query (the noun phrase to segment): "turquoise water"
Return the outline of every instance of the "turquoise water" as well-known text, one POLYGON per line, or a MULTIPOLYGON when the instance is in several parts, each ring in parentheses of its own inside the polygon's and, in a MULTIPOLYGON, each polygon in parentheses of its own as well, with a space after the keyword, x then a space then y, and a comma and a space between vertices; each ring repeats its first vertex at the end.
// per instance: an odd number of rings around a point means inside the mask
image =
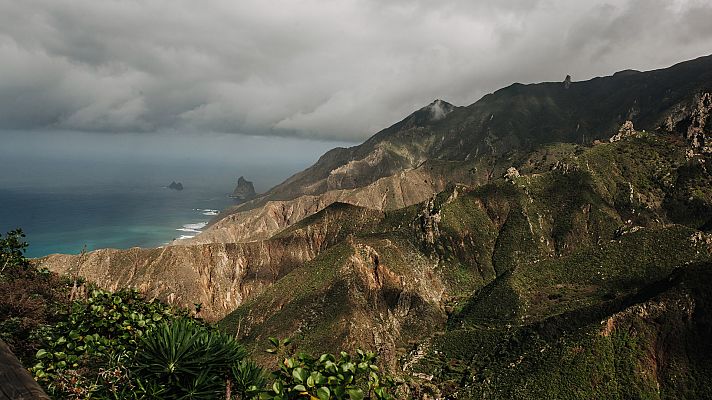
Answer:
POLYGON ((174 239, 197 234, 201 227, 211 219, 216 212, 232 204, 223 188, 186 189, 182 191, 171 190, 155 185, 141 185, 128 187, 102 186, 81 187, 70 190, 30 188, 0 189, 0 231, 5 232, 18 227, 23 229, 27 236, 26 240, 30 245, 26 254, 32 258, 53 253, 79 253, 86 246, 87 250, 106 248, 152 247, 162 245, 174 239))
POLYGON ((0 132, 0 233, 20 227, 27 233, 28 256, 36 257, 54 253, 79 253, 83 249, 145 247, 159 246, 178 238, 197 234, 200 227, 211 219, 214 213, 234 203, 227 195, 232 192, 240 175, 253 182, 257 191, 262 192, 315 162, 321 154, 334 147, 348 144, 279 137, 255 137, 231 134, 194 133, 114 134, 51 131, 33 132, 0 132), (165 188, 171 181, 182 182, 184 191, 175 191, 165 188))

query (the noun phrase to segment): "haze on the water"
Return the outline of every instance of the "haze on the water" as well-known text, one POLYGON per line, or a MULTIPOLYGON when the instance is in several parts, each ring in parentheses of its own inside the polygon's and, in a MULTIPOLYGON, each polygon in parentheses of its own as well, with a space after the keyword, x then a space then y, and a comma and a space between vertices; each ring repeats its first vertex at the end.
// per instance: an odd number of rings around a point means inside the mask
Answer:
POLYGON ((69 187, 96 184, 107 185, 140 182, 166 185, 173 180, 181 181, 188 186, 225 186, 226 193, 231 192, 238 177, 242 175, 255 182, 256 191, 264 191, 314 162, 326 151, 336 146, 350 146, 354 143, 278 137, 265 137, 210 133, 185 133, 167 132, 147 134, 119 134, 79 132, 30 132, 3 132, 0 158, 3 162, 3 170, 0 176, 0 187, 69 187))
POLYGON ((78 253, 83 249, 143 247, 161 246, 175 239, 193 237, 220 210, 235 204, 229 196, 241 175, 254 182, 257 191, 263 191, 311 164, 324 152, 335 146, 349 144, 299 139, 272 138, 214 134, 186 135, 152 134, 148 135, 51 132, 29 135, 15 132, 4 136, 0 152, 2 171, 0 175, 0 232, 22 227, 30 244, 27 256, 38 257, 53 253, 78 253), (175 192, 164 187, 173 181, 182 182, 184 190, 175 192))

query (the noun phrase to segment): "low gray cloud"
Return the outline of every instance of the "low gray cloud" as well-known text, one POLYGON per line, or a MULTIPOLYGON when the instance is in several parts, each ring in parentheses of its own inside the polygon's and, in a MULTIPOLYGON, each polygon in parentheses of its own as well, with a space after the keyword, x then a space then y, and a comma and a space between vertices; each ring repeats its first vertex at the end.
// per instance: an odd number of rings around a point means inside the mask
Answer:
POLYGON ((581 80, 627 68, 652 69, 712 52, 712 4, 701 0, 625 0, 451 1, 447 2, 352 0, 266 2, 257 0, 231 1, 148 0, 144 1, 96 0, 0 0, 0 130, 26 131, 51 130, 98 132, 217 132, 355 140, 361 140, 437 97, 458 104, 469 104, 485 94, 511 83, 562 79, 568 73, 581 80))

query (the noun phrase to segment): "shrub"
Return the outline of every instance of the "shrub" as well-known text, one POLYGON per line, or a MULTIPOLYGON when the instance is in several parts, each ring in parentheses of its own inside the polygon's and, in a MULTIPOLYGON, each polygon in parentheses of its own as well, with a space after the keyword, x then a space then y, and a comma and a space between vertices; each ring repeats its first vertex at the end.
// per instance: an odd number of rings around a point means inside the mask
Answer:
POLYGON ((29 267, 29 263, 24 256, 24 253, 28 245, 23 239, 25 236, 21 229, 17 229, 6 233, 5 238, 0 233, 0 274, 4 274, 8 270, 16 268, 25 268, 29 267))
POLYGON ((49 394, 58 397, 71 397, 85 392, 95 397, 113 395, 124 388, 134 388, 127 366, 134 359, 140 338, 146 331, 168 319, 186 315, 186 311, 172 308, 158 301, 146 302, 136 290, 124 290, 113 293, 94 288, 90 292, 85 300, 74 301, 70 311, 56 324, 37 330, 35 335, 41 338, 41 348, 35 353, 36 362, 31 369, 38 381, 47 387, 49 394))
POLYGON ((166 390, 162 393, 162 398, 212 399, 225 396, 227 381, 232 378, 233 371, 240 372, 240 387, 245 394, 254 383, 249 379, 258 379, 261 373, 251 369, 253 365, 241 364, 246 354, 245 349, 230 336, 188 318, 182 318, 169 322, 164 322, 148 332, 142 339, 135 360, 134 374, 143 382, 158 385, 166 390))
POLYGON ((28 243, 23 242, 24 235, 20 229, 8 232, 4 237, 0 233, 0 338, 6 342, 20 359, 26 362, 32 357, 40 344, 33 332, 43 325, 54 323, 62 319, 69 308, 68 292, 70 282, 48 271, 35 268, 23 255, 28 243))
POLYGON ((248 399, 253 398, 267 385, 267 380, 263 369, 251 360, 244 360, 232 367, 231 384, 238 399, 248 399))
POLYGON ((389 389, 393 382, 380 376, 374 353, 357 350, 355 357, 341 351, 339 357, 326 353, 317 358, 304 354, 286 355, 289 340, 269 339, 275 347, 267 351, 279 354, 282 360, 269 381, 262 368, 252 361, 245 359, 246 351, 234 338, 201 321, 191 318, 187 310, 176 309, 157 301, 146 301, 136 290, 130 289, 112 292, 91 288, 77 300, 70 301, 70 287, 75 295, 78 281, 72 282, 46 270, 38 270, 23 255, 27 246, 19 229, 0 236, 0 338, 4 339, 34 364, 30 370, 53 398, 143 399, 148 398, 173 399, 294 399, 308 397, 319 399, 390 399, 389 389))
MULTIPOLYGON (((392 399, 388 389, 392 386, 391 380, 382 378, 376 365, 376 355, 372 352, 357 350, 355 357, 343 351, 337 357, 331 354, 323 354, 317 359, 303 353, 291 357, 287 356, 279 363, 279 369, 273 372, 273 383, 260 398, 279 400, 306 398, 316 398, 320 400, 337 399, 350 399, 354 400, 369 399, 392 399)), ((282 356, 290 340, 281 340, 270 338, 273 348, 267 351, 282 356)))

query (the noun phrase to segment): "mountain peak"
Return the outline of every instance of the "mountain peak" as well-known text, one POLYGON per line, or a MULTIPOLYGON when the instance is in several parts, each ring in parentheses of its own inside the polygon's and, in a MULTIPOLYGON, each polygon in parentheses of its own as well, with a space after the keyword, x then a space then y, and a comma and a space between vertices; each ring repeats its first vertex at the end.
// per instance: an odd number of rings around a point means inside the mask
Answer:
POLYGON ((443 100, 439 99, 436 99, 428 105, 420 109, 419 111, 424 112, 428 112, 431 121, 436 121, 441 119, 454 110, 455 106, 443 100))

